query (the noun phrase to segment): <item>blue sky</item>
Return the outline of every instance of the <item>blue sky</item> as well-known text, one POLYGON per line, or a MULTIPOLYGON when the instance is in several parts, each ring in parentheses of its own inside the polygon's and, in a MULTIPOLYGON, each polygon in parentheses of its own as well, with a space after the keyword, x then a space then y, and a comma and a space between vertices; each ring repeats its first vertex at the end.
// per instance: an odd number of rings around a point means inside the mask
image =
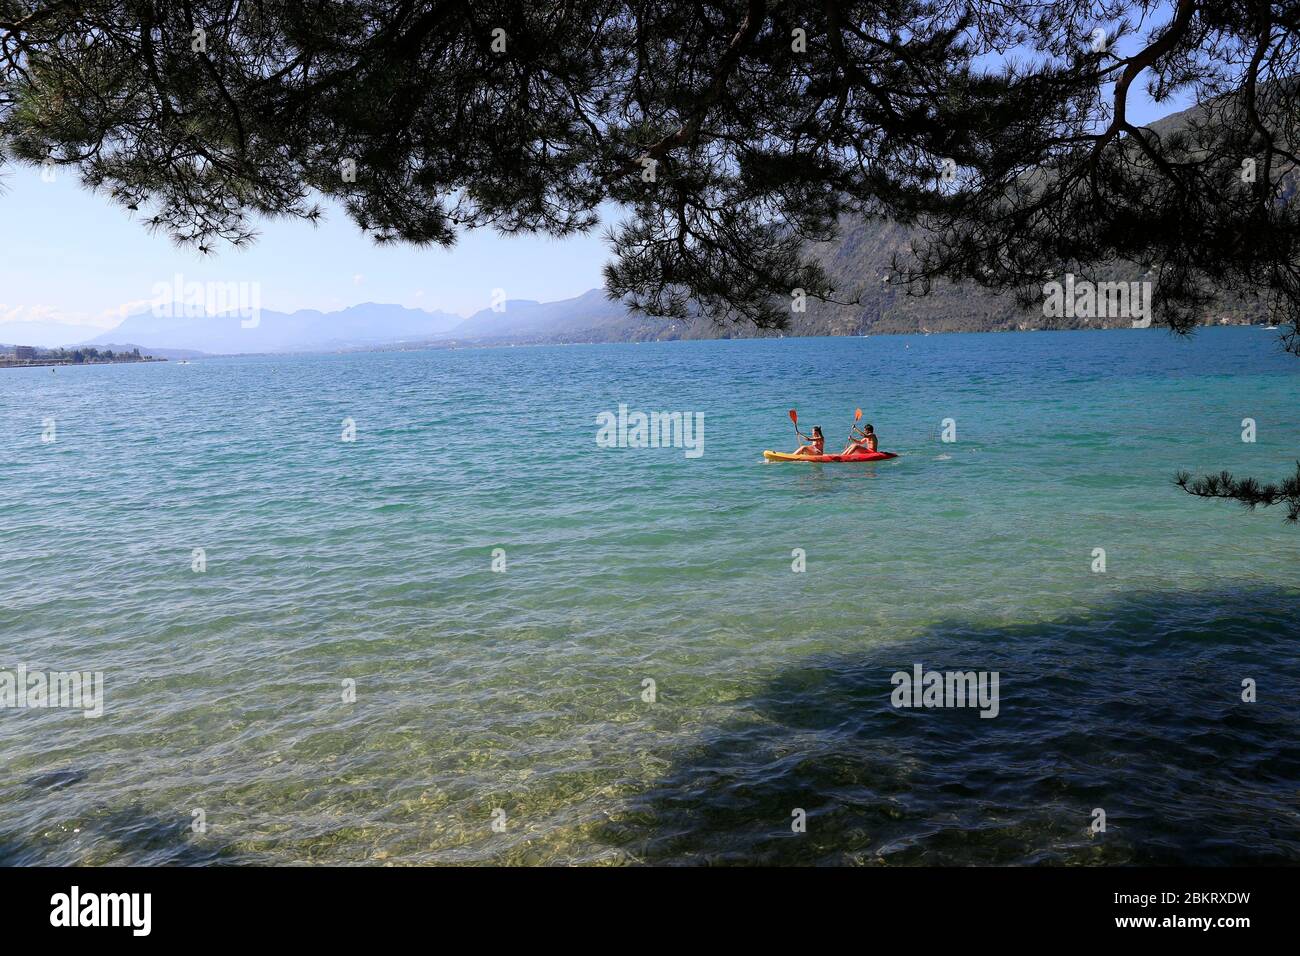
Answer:
POLYGON ((38 168, 9 165, 0 180, 0 221, 4 222, 0 261, 0 321, 46 320, 112 327, 120 320, 122 306, 147 306, 155 283, 170 283, 179 271, 187 281, 260 282, 262 308, 281 311, 309 308, 332 310, 370 300, 467 315, 490 306, 493 289, 503 289, 508 298, 549 301, 571 297, 601 285, 601 268, 608 256, 601 226, 591 234, 562 241, 537 237, 501 237, 487 230, 464 233, 453 248, 376 247, 337 209, 328 209, 323 225, 286 220, 261 223, 258 242, 241 251, 215 244, 213 256, 177 248, 165 234, 150 235, 126 210, 81 186, 71 171, 57 169, 55 182, 43 182, 38 168))

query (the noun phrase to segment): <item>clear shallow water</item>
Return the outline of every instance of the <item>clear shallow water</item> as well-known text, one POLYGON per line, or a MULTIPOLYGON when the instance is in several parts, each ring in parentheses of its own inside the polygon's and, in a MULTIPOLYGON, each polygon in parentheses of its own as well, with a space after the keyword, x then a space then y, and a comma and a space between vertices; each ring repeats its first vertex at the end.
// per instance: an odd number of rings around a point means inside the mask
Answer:
POLYGON ((1265 862, 1300 861, 1300 631, 1295 580, 1300 534, 1273 512, 1189 499, 1170 484, 1179 467, 1283 477, 1300 448, 1295 402, 1300 361, 1277 353, 1272 332, 1215 328, 1186 343, 1156 331, 784 340, 232 359, 136 366, 15 370, 0 373, 0 668, 104 670, 107 713, 96 721, 62 710, 0 711, 0 863, 621 863, 654 862, 984 863, 1265 862), (1000 671, 1001 715, 986 721, 970 710, 894 710, 890 675, 921 661, 927 668, 1000 671), (900 459, 872 465, 766 464, 761 450, 791 447, 788 407, 839 442, 859 404, 900 459), (596 414, 618 408, 705 412, 705 453, 595 447, 596 414), (1093 807, 1107 810, 1108 832, 1089 835, 1093 807), (1258 680, 1259 702, 1240 703, 1242 678, 1258 680), (941 419, 956 419, 958 442, 938 442, 941 419), (1240 442, 1242 418, 1257 419, 1258 442, 1240 442), (792 809, 808 811, 808 833, 791 834, 792 809), (807 572, 791 573, 791 549, 806 549, 807 572), (357 442, 340 442, 343 418, 356 420, 357 442), (191 572, 192 549, 206 549, 207 572, 191 572), (1107 573, 1090 571, 1096 547, 1106 548, 1107 573), (206 812, 207 833, 190 831, 193 809, 206 812), (340 701, 343 680, 356 681, 357 703, 340 701), (507 572, 490 571, 496 547, 506 549, 507 572), (642 702, 643 679, 656 681, 657 702, 642 702), (50 416, 59 440, 40 442, 50 416))

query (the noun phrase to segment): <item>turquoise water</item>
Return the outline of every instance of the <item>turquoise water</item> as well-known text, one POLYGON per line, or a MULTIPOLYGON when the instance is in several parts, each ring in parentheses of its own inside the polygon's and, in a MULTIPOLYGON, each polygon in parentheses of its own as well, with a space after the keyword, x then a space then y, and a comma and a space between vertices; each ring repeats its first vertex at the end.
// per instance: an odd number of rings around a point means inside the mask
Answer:
POLYGON ((1300 450, 1296 361, 1262 329, 1211 329, 1186 342, 1156 330, 705 342, 231 359, 0 372, 0 669, 104 671, 104 717, 53 709, 0 710, 0 863, 971 863, 1272 862, 1300 860, 1300 625, 1295 614, 1300 533, 1277 512, 1190 499, 1170 483, 1178 468, 1285 476, 1300 450), (999 671, 1001 712, 893 709, 891 673, 925 668, 999 671), (839 443, 858 405, 899 460, 851 465, 763 463, 763 448, 791 449, 790 406, 839 443), (704 451, 596 447, 596 415, 619 407, 705 413, 704 451), (1258 681, 1258 702, 1240 702, 1242 679, 1258 681), (1090 833, 1095 807, 1107 811, 1107 832, 1090 833), (1246 417, 1257 421, 1258 441, 1240 441, 1246 417), (807 811, 807 833, 791 832, 794 810, 807 811), (939 441, 946 418, 956 420, 956 442, 939 441), (1106 549, 1106 572, 1093 573, 1094 548, 1106 549), (806 571, 792 572, 793 549, 806 552, 806 571))

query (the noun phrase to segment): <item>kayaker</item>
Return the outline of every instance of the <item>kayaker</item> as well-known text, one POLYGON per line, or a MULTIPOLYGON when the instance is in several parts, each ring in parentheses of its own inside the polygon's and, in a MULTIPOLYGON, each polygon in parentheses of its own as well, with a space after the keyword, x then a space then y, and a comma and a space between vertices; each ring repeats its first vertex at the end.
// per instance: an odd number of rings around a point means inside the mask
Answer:
POLYGON ((878 440, 872 424, 869 423, 860 428, 854 424, 851 434, 851 439, 849 443, 841 454, 846 455, 873 453, 878 450, 878 440))
POLYGON ((825 440, 819 425, 812 428, 813 433, 810 444, 802 445, 792 454, 799 455, 812 455, 819 456, 824 455, 825 440))

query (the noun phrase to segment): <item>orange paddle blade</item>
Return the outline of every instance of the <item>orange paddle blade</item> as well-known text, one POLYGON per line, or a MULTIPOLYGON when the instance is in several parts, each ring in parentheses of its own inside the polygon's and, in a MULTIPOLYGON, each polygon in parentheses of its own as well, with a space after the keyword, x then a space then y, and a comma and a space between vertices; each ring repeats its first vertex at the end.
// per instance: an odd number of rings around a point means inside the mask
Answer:
POLYGON ((797 425, 797 410, 792 408, 789 412, 789 416, 792 422, 797 425))
POLYGON ((855 409, 854 418, 855 421, 859 421, 862 416, 862 412, 861 408, 855 409))

